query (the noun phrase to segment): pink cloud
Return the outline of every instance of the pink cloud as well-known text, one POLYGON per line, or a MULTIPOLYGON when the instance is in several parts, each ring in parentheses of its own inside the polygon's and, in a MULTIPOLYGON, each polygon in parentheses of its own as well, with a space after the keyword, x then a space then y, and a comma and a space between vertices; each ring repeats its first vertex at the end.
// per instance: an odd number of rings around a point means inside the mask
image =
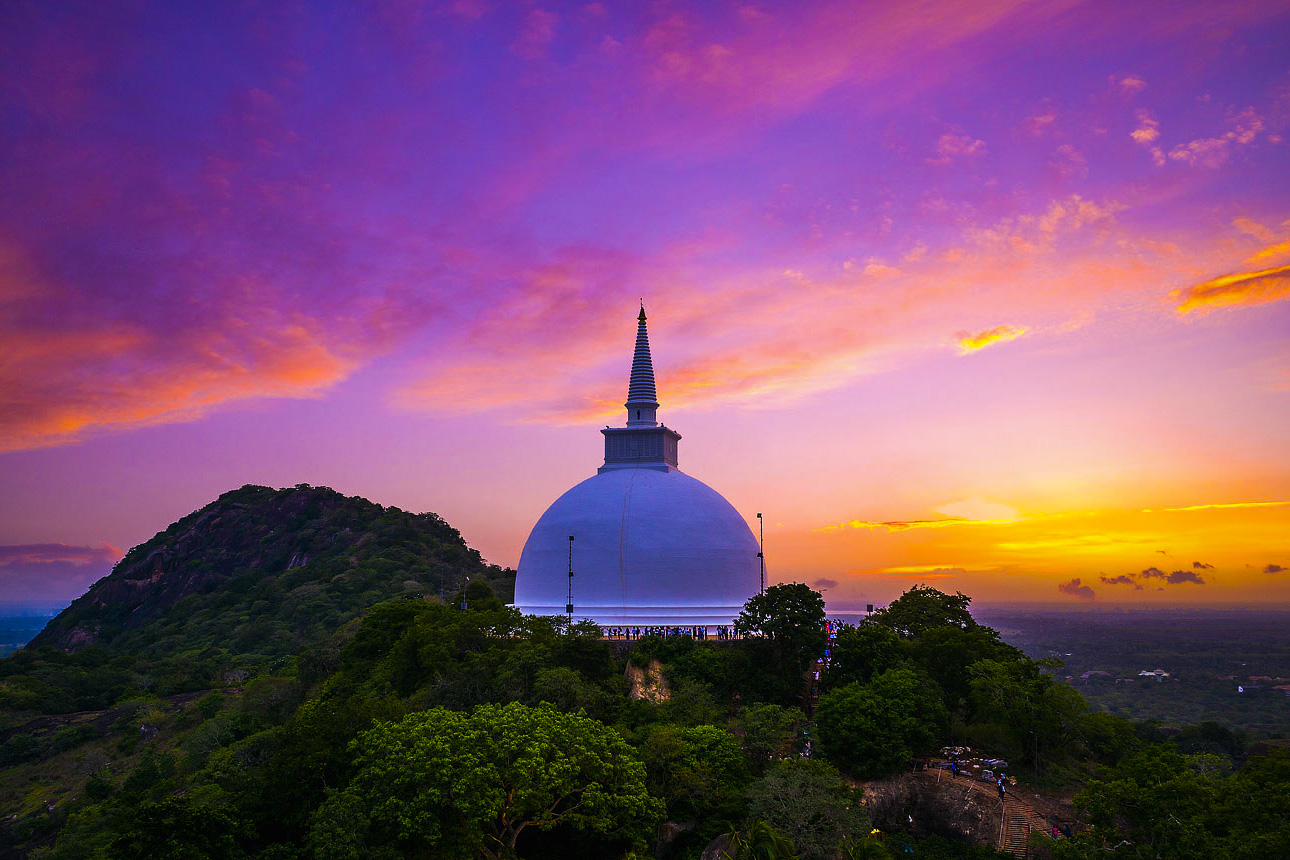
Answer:
POLYGON ((702 26, 697 16, 673 6, 654 20, 643 41, 653 87, 723 115, 738 113, 765 119, 777 113, 799 109, 837 86, 872 84, 899 74, 899 91, 915 91, 947 77, 950 68, 978 60, 965 50, 967 42, 988 32, 1005 42, 1020 35, 1011 25, 1024 18, 1034 26, 1060 13, 1070 2, 1054 2, 1039 8, 1016 2, 983 5, 951 0, 934 0, 916 10, 904 7, 871 7, 860 15, 851 3, 829 2, 803 7, 802 14, 790 15, 783 10, 752 15, 738 13, 720 27, 702 26), (951 53, 958 55, 954 64, 920 62, 922 57, 951 53))
POLYGON ((556 13, 542 9, 533 9, 528 12, 520 34, 512 49, 520 56, 532 60, 546 56, 554 39, 556 27, 559 22, 559 17, 556 13))
POLYGON ((943 349, 945 331, 979 331, 996 340, 1025 330, 1037 339, 1068 331, 1071 307, 1097 308, 1109 300, 1158 310, 1162 282, 1218 253, 1200 242, 1192 243, 1191 256, 1173 248, 1164 254, 1116 219, 1124 204, 1070 195, 982 226, 964 224, 960 245, 915 259, 905 270, 885 266, 880 278, 859 263, 823 271, 779 270, 731 266, 718 250, 684 244, 649 255, 591 246, 571 246, 535 263, 511 256, 480 255, 478 278, 511 285, 489 310, 458 335, 427 352, 393 396, 400 407, 455 412, 497 410, 522 398, 529 408, 507 420, 574 422, 605 420, 621 410, 623 365, 637 295, 646 297, 662 396, 669 407, 710 407, 721 404, 781 406, 892 367, 924 351, 943 349), (1000 329, 989 308, 1008 307, 1016 319, 1040 322, 1000 329))
POLYGON ((1215 169, 1224 165, 1236 149, 1253 143, 1267 127, 1266 121, 1251 106, 1228 120, 1232 128, 1217 137, 1199 138, 1173 147, 1167 155, 1171 160, 1195 166, 1215 169))
POLYGON ((1147 82, 1138 77, 1133 75, 1127 75, 1117 79, 1113 75, 1111 81, 1118 89, 1127 94, 1135 94, 1142 91, 1147 87, 1147 82))
POLYGON ((1073 144, 1062 144, 1055 151, 1049 161, 1049 165, 1062 180, 1082 180, 1088 176, 1088 166, 1086 157, 1073 144))
POLYGON ((968 135, 959 133, 947 133, 941 135, 936 144, 934 156, 927 159, 928 163, 944 165, 956 160, 977 157, 985 154, 987 148, 983 140, 975 139, 968 135))

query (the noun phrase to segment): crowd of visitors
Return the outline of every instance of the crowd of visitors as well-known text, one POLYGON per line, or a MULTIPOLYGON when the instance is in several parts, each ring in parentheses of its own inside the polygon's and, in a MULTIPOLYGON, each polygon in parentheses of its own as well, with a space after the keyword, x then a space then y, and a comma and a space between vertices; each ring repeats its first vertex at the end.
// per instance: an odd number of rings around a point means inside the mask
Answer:
POLYGON ((724 640, 737 638, 733 626, 727 625, 713 626, 608 626, 603 628, 606 638, 632 640, 648 636, 672 637, 677 636, 688 636, 701 641, 710 639, 724 640))

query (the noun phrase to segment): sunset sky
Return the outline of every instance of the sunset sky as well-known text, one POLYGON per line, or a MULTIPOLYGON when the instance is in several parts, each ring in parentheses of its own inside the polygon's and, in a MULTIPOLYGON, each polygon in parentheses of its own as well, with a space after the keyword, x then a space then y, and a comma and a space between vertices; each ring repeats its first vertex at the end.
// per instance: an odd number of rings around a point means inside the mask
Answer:
POLYGON ((663 421, 681 433, 681 469, 720 490, 751 521, 764 511, 770 579, 814 583, 837 608, 887 600, 917 581, 971 594, 979 602, 1290 604, 1290 9, 1278 2, 765 3, 595 2, 177 3, 8 1, 0 18, 0 602, 59 604, 77 595, 132 545, 240 484, 316 484, 447 519, 490 561, 511 566, 544 507, 602 462, 600 427, 620 421, 640 296, 648 309, 663 421))

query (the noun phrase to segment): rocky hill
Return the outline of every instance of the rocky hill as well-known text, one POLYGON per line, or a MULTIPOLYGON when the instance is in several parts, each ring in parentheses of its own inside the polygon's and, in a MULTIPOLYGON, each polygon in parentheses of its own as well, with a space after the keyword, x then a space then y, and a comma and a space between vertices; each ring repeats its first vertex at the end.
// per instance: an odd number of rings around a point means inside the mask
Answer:
POLYGON ((321 639, 377 602, 404 595, 454 593, 468 580, 487 580, 501 599, 510 601, 514 573, 485 563, 456 530, 433 513, 415 514, 304 484, 285 489, 249 485, 227 493, 128 552, 111 573, 96 583, 29 643, 27 651, 50 648, 73 654, 90 646, 157 656, 212 647, 228 653, 281 656, 321 639))

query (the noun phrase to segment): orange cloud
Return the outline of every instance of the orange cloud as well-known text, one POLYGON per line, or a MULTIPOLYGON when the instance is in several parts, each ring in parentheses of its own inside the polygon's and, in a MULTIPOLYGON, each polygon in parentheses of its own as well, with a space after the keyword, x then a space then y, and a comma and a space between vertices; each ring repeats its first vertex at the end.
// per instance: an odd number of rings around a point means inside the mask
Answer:
MULTIPOLYGON (((1212 510, 1263 508, 1281 507, 1290 506, 1290 500, 1284 501, 1270 501, 1200 504, 1195 505, 1163 508, 1158 510, 1164 512, 1182 512, 1212 510)), ((1151 509, 1144 509, 1142 513, 1151 513, 1156 512, 1151 509)))
POLYGON ((882 568, 870 572, 902 574, 983 572, 995 569, 988 566, 983 566, 952 563, 952 564, 907 565, 882 568))
MULTIPOLYGON (((337 353, 306 320, 261 319, 253 331, 223 331, 213 328, 184 332, 178 346, 159 335, 137 331, 127 334, 111 330, 75 333, 76 346, 66 350, 58 348, 73 338, 68 334, 25 330, 7 333, 9 342, 23 359, 0 368, 0 401, 9 405, 0 415, 0 450, 18 450, 69 443, 96 431, 116 427, 133 427, 196 418, 212 406, 251 397, 303 397, 317 394, 352 371, 356 361, 337 353)), ((234 326, 246 324, 228 320, 234 326)))
POLYGON ((1285 580, 1261 575, 1263 563, 1290 552, 1286 519, 1290 501, 1230 503, 1231 509, 1213 505, 1186 506, 1196 511, 1181 519, 1165 509, 1080 509, 1027 516, 1012 523, 980 523, 980 528, 916 528, 900 530, 868 527, 853 529, 845 522, 820 544, 829 546, 839 566, 860 558, 862 568, 852 571, 861 582, 844 582, 834 597, 868 587, 881 590, 883 577, 951 574, 974 593, 997 600, 1046 599, 1056 586, 1080 579, 1075 588, 1115 587, 1116 599, 1191 601, 1207 599, 1244 601, 1286 600, 1285 580), (1209 560, 1159 569, 1160 546, 1168 546, 1175 555, 1209 560), (1188 593, 1201 584, 1206 595, 1188 593))
POLYGON ((385 347, 385 341, 417 316, 381 301, 347 308, 347 318, 311 317, 297 310, 277 307, 290 304, 267 287, 240 283, 218 298, 206 300, 197 318, 167 319, 149 326, 74 316, 49 324, 43 310, 56 303, 62 291, 34 280, 7 280, 0 269, 0 302, 9 313, 0 318, 0 337, 7 353, 0 362, 0 452, 69 444, 100 431, 195 419, 220 404, 257 397, 314 397, 351 373, 362 360, 385 347))
POLYGON ((924 520, 881 521, 853 520, 821 527, 816 531, 827 532, 840 531, 846 529, 884 529, 890 532, 903 532, 918 529, 936 529, 972 525, 1008 525, 1025 520, 1017 512, 1006 506, 983 503, 976 499, 944 506, 945 517, 924 520), (976 508, 976 513, 968 514, 966 510, 976 508))
POLYGON ((973 525, 988 524, 993 521, 971 520, 959 517, 948 517, 943 519, 927 520, 889 521, 875 521, 853 520, 838 524, 820 527, 819 531, 838 531, 846 528, 857 529, 872 529, 881 528, 895 532, 907 531, 915 529, 944 528, 965 525, 973 525))
POLYGON ((965 355, 979 350, 996 343, 1010 341, 1022 337, 1027 333, 1027 329, 1021 326, 1001 325, 972 334, 966 334, 960 337, 959 344, 960 355, 965 355))
POLYGON ((1146 110, 1138 110, 1137 117, 1139 122, 1138 126, 1129 134, 1133 140, 1141 144, 1150 144, 1160 137, 1159 122, 1152 118, 1146 110))
POLYGON ((1206 312, 1218 307, 1261 305, 1290 298, 1290 264, 1256 271, 1235 273, 1221 276, 1174 293, 1173 297, 1180 300, 1175 309, 1178 314, 1186 314, 1195 311, 1206 312))

